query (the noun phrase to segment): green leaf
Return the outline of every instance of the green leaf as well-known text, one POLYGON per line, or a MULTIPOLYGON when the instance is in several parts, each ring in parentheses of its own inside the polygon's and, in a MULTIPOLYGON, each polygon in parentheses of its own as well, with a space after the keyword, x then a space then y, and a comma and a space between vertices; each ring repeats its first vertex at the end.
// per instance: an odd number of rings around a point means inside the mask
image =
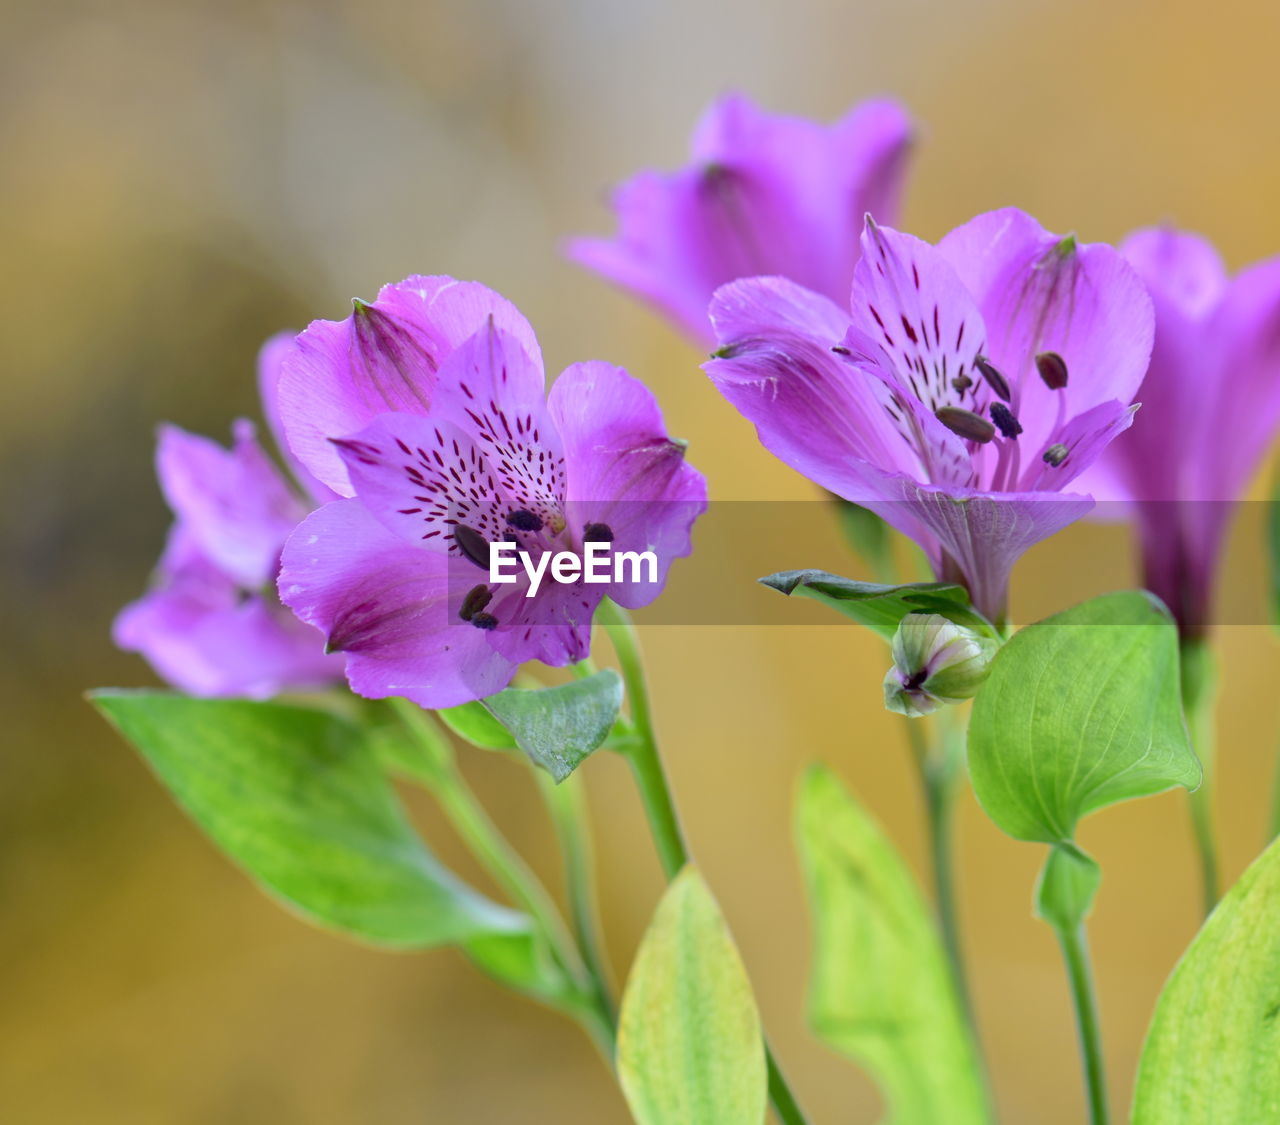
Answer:
POLYGON ((975 794, 996 825, 1015 838, 1053 843, 1070 841, 1082 816, 1119 801, 1154 794, 1178 785, 1195 788, 1202 772, 1191 748, 1182 715, 1176 627, 1163 605, 1146 593, 1128 592, 1100 596, 1017 632, 1001 649, 974 704, 969 730, 969 760, 975 794))
POLYGON ((818 570, 797 570, 781 572, 759 579, 761 583, 786 595, 797 594, 819 601, 878 633, 887 640, 892 640, 901 619, 910 613, 930 613, 937 614, 995 639, 999 634, 991 623, 970 605, 968 593, 961 585, 942 583, 914 583, 898 585, 883 585, 850 579, 818 570))
POLYGON ((821 1039, 840 1052, 861 1062, 878 1082, 889 1108, 889 1121, 912 1125, 968 1125, 990 1121, 980 1069, 935 925, 907 867, 876 824, 827 769, 814 766, 803 780, 797 807, 798 842, 811 904, 814 946, 808 1005, 810 1022, 821 1039))
POLYGON ((311 921, 381 945, 414 949, 498 937, 525 941, 531 924, 522 914, 493 903, 462 883, 435 860, 410 826, 363 730, 344 718, 310 708, 233 700, 192 699, 166 693, 99 691, 91 696, 95 705, 140 752, 181 805, 212 839, 261 885, 311 921))
POLYGON ((1083 923, 1089 912, 1101 880, 1101 871, 1096 861, 1072 844, 1058 844, 1051 847, 1037 885, 1036 894, 1036 914, 1058 930, 1071 930, 1083 923))
POLYGON ((469 939, 462 943, 462 948, 475 965, 503 986, 556 1007, 569 1010, 589 1002, 557 962, 545 937, 540 931, 531 930, 527 932, 494 934, 469 939))
POLYGON ((480 701, 473 701, 457 706, 436 711, 437 716, 450 730, 470 744, 479 748, 493 750, 513 750, 518 748, 515 738, 480 701))
POLYGON ((696 869, 687 866, 666 890, 638 950, 623 996, 618 1035, 617 1066, 622 1088, 637 1125, 762 1125, 768 1092, 765 1056, 758 1014, 744 966, 713 897, 696 869))
POLYGON ((1272 844, 1247 870, 1212 913, 1175 970, 1159 998, 1140 1061, 1135 1090, 1133 1125, 1257 1125, 1280 1120, 1280 842, 1272 844))
POLYGON ((534 763, 548 771, 557 782, 563 781, 584 760, 607 739, 620 711, 623 697, 623 683, 613 669, 605 669, 584 678, 553 687, 532 690, 508 689, 484 700, 484 705, 511 735, 534 763))

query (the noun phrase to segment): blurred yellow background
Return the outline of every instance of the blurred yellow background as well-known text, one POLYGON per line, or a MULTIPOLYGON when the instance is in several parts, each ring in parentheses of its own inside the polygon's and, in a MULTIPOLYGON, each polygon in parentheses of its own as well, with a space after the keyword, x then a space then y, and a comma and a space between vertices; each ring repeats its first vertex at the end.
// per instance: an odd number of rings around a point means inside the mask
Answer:
MULTIPOLYGON (((702 105, 725 88, 743 88, 772 108, 831 118, 868 93, 899 95, 924 125, 904 219, 929 239, 982 209, 1018 203, 1053 228, 1107 241, 1165 217, 1211 236, 1234 267, 1280 250, 1279 7, 1254 0, 1193 3, 859 0, 372 0, 318 3, 6 4, 0 187, 5 407, 0 419, 5 521, 4 751, 0 766, 0 1113, 11 1125, 399 1125, 410 1122, 625 1123, 627 1114, 607 1072, 575 1029, 490 985, 453 953, 391 956, 352 946, 287 917, 214 852, 78 694, 91 685, 152 683, 142 663, 111 650, 110 617, 142 588, 168 521, 151 474, 152 428, 161 418, 224 438, 235 414, 255 414, 253 353, 269 332, 344 313, 347 299, 413 272, 451 273, 492 284, 530 315, 553 371, 578 358, 611 358, 649 381, 718 499, 811 499, 811 487, 769 457, 696 369, 700 357, 654 317, 557 256, 564 235, 610 229, 604 189, 642 165, 675 166, 702 105)), ((831 761, 879 816, 919 872, 924 855, 920 809, 900 729, 879 707, 885 652, 874 638, 797 611, 797 626, 650 626, 644 633, 665 752, 694 848, 737 934, 777 1049, 817 1123, 875 1121, 877 1096, 859 1072, 808 1036, 801 1011, 807 934, 787 818, 794 783, 805 761, 831 761)), ((1083 1119, 1071 1015, 1053 938, 1029 913, 1041 848, 1005 840, 967 797, 960 818, 962 907, 982 1026, 1005 1122, 1051 1125, 1083 1119)), ((1142 1033, 1161 982, 1195 929, 1198 891, 1183 798, 1167 795, 1100 814, 1083 833, 1106 873, 1092 927, 1115 1109, 1126 1106, 1142 1033)), ((1259 626, 1220 629, 1224 699, 1219 807, 1227 874, 1233 878, 1259 848, 1276 739, 1276 642, 1259 626)), ((589 763, 611 955, 625 968, 661 884, 624 766, 605 758, 589 763)), ((1132 581, 1123 532, 1090 527, 1036 549, 1020 570, 1016 617, 1132 581)), ((554 881, 550 832, 528 778, 506 761, 476 752, 465 761, 503 825, 554 881)), ((769 569, 808 565, 855 569, 815 504, 811 539, 778 539, 769 569)), ((1261 591, 1256 525, 1238 532, 1226 582, 1261 591)), ((416 802, 441 853, 470 872, 423 802, 416 802)))

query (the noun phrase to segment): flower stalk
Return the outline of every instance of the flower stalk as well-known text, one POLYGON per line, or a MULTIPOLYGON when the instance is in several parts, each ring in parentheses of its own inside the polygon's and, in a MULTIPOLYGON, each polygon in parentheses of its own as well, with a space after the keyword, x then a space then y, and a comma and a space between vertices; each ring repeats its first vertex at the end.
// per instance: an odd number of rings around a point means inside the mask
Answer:
MULTIPOLYGON (((627 692, 636 739, 628 754, 666 879, 671 881, 689 861, 690 856, 657 746, 643 665, 633 624, 627 611, 606 599, 599 610, 599 619, 613 644, 627 692)), ((769 1096, 776 1114, 783 1125, 808 1125, 808 1121, 797 1101, 770 1047, 765 1043, 769 1096)))
POLYGON ((906 719, 905 723, 914 761, 919 775, 928 825, 930 860, 937 914, 945 951, 958 998, 976 1045, 977 1038, 954 892, 953 863, 953 815, 959 762, 956 748, 961 744, 946 731, 933 751, 918 720, 906 719))
POLYGON ((612 989, 611 978, 600 932, 599 912, 595 892, 595 864, 585 795, 580 779, 572 776, 557 784, 544 770, 534 770, 551 816, 565 862, 565 878, 571 921, 580 956, 588 972, 596 1005, 611 1027, 616 1026, 617 1011, 612 989))
POLYGON ((428 713, 409 701, 397 698, 390 701, 404 725, 413 733, 426 758, 423 778, 430 777, 430 790, 451 825, 485 869, 519 907, 531 917, 547 941, 559 967, 572 979, 589 1001, 572 1011, 607 1060, 612 1062, 616 1033, 616 1024, 605 981, 601 980, 570 934, 556 904, 539 879, 497 827, 462 774, 447 739, 428 713))
POLYGON ((1091 908, 1102 876, 1097 863, 1069 841, 1052 846, 1042 871, 1036 893, 1036 913, 1054 929, 1061 948, 1076 1019, 1078 1040, 1091 1125, 1108 1125, 1109 1115, 1098 1009, 1085 931, 1085 920, 1091 908))
POLYGON ((1076 1019, 1091 1125, 1108 1125, 1109 1117, 1097 1003, 1088 948, 1083 923, 1056 929, 1067 972, 1076 1019))
POLYGON ((1216 751, 1213 727, 1216 687, 1212 654, 1203 640, 1184 640, 1181 646, 1181 675, 1184 710, 1193 747, 1201 763, 1203 778, 1199 787, 1188 795, 1193 832, 1201 871, 1202 905, 1206 916, 1212 911, 1220 896, 1217 846, 1212 811, 1216 751))

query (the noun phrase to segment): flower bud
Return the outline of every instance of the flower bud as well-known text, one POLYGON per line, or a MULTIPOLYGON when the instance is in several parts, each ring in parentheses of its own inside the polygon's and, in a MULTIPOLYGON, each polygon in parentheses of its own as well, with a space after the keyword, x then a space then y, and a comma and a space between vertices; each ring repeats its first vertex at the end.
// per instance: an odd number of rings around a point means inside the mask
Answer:
POLYGON ((974 696, 987 676, 988 668, 998 646, 995 641, 937 614, 909 614, 902 619, 892 642, 893 667, 887 673, 884 682, 885 703, 889 710, 913 717, 930 713, 942 705, 957 703, 974 696))

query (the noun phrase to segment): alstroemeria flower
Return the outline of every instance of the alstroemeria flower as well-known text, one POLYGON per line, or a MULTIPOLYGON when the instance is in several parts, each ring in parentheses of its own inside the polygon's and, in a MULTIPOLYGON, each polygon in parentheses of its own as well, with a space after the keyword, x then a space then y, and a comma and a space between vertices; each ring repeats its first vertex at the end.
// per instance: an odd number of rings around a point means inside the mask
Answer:
MULTIPOLYGON (((251 422, 237 421, 231 449, 169 425, 161 429, 157 451, 157 473, 168 504, 176 517, 151 591, 119 613, 113 635, 119 647, 143 654, 162 678, 190 695, 265 698, 284 690, 319 688, 341 677, 341 663, 325 654, 315 634, 280 604, 274 585, 284 540, 309 510, 259 445, 251 422)), ((272 384, 279 355, 279 339, 264 347, 260 367, 268 418, 274 413, 272 384)))
POLYGON ((896 222, 913 127, 903 108, 890 101, 866 101, 830 127, 805 119, 765 113, 744 96, 735 93, 712 103, 693 136, 691 164, 672 174, 646 170, 618 188, 613 201, 621 227, 615 240, 579 239, 569 245, 571 258, 650 302, 693 339, 705 344, 713 340, 706 312, 714 290, 739 277, 781 275, 841 303, 847 299, 864 214, 870 212, 881 222, 896 222))
POLYGON ((292 448, 308 469, 345 497, 312 514, 291 537, 284 552, 280 589, 285 603, 327 635, 329 648, 344 653, 352 689, 371 698, 400 694, 428 707, 448 706, 498 692, 525 660, 564 666, 588 654, 592 614, 605 594, 629 608, 648 604, 661 590, 671 561, 690 552, 691 525, 707 504, 705 482, 684 460, 684 446, 668 437, 651 392, 622 370, 603 363, 576 363, 558 377, 548 396, 537 341, 520 312, 489 288, 448 278, 414 277, 384 288, 374 304, 358 303, 347 321, 313 323, 286 359, 281 385, 282 415, 292 448), (527 577, 507 586, 489 582, 489 548, 501 540, 514 543, 534 561, 556 552, 578 552, 589 542, 611 542, 615 553, 654 551, 658 570, 611 584, 545 580, 531 598, 527 577))
POLYGON ((1214 577, 1232 513, 1280 428, 1280 256, 1262 262, 1229 279, 1215 249, 1200 237, 1167 229, 1139 230, 1119 248, 1146 283, 1154 301, 1156 328, 1151 364, 1139 393, 1144 405, 1131 433, 1109 450, 1089 478, 1098 497, 1129 500, 1140 534, 1146 586, 1167 602, 1186 638, 1199 637, 1208 625, 1214 577))
POLYGON ((1152 339, 1152 306, 1139 279, 1115 249, 1051 235, 1026 214, 1012 209, 981 215, 933 245, 867 221, 848 312, 825 297, 779 277, 736 281, 718 291, 710 311, 721 346, 705 368, 727 399, 756 426, 761 440, 776 456, 825 488, 874 511, 925 548, 939 577, 964 582, 976 606, 994 622, 1003 621, 1010 568, 1026 549, 1089 511, 1091 497, 1061 493, 1132 420, 1131 404, 1146 367, 1152 339))

